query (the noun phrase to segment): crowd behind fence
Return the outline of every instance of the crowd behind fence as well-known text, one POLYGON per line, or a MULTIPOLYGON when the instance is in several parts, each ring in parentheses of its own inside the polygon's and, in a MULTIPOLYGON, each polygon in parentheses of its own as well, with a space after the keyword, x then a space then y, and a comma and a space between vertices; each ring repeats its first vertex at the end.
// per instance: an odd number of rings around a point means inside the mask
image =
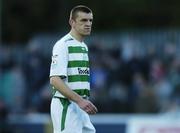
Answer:
MULTIPOLYGON (((178 112, 180 107, 180 32, 173 30, 163 30, 159 31, 130 31, 115 33, 107 33, 95 34, 86 40, 89 48, 89 56, 91 61, 90 65, 91 71, 91 99, 95 104, 97 106, 100 113, 147 113, 178 112)), ((14 44, 10 46, 5 44, 0 44, 0 118, 6 116, 1 114, 16 113, 49 113, 49 108, 52 95, 49 83, 49 69, 51 61, 51 53, 54 43, 60 38, 62 34, 57 35, 51 34, 40 34, 30 39, 28 43, 24 45, 14 44)))

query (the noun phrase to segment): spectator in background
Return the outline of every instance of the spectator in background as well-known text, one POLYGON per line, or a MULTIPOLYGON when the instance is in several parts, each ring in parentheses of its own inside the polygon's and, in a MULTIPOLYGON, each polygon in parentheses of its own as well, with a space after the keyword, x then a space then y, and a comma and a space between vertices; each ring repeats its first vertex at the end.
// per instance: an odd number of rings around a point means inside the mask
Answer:
POLYGON ((8 109, 6 105, 3 101, 4 100, 0 99, 0 132, 3 133, 11 133, 10 131, 10 127, 9 129, 7 121, 8 113, 8 109))
POLYGON ((41 49, 38 43, 35 44, 31 44, 27 49, 27 56, 25 60, 24 59, 24 64, 25 64, 23 68, 24 69, 25 77, 26 82, 27 86, 26 101, 27 108, 28 108, 30 112, 38 112, 38 108, 37 103, 41 102, 35 98, 38 94, 36 93, 41 91, 40 90, 48 80, 48 63, 45 62, 47 62, 40 51, 41 49))
POLYGON ((137 113, 157 113, 159 110, 157 99, 157 98, 154 91, 153 87, 148 80, 145 79, 141 73, 136 73, 135 75, 134 73, 133 82, 132 88, 134 92, 133 96, 134 95, 136 95, 132 97, 134 97, 131 101, 135 103, 133 103, 134 107, 134 112, 137 113))
POLYGON ((12 52, 10 48, 4 48, 4 52, 2 54, 2 58, 3 58, 1 66, 0 87, 0 96, 4 101, 10 110, 11 113, 19 113, 24 111, 24 101, 25 87, 26 87, 24 79, 24 74, 23 74, 21 65, 17 63, 13 57, 15 57, 17 56, 13 56, 12 52))

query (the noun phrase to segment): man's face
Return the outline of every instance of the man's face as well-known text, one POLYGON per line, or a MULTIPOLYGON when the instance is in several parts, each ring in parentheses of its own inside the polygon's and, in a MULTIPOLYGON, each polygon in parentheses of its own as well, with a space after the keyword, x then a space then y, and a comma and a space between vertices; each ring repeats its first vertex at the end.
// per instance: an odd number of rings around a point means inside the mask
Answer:
POLYGON ((92 13, 89 13, 79 12, 78 11, 77 16, 74 21, 73 19, 72 22, 72 26, 79 35, 84 36, 90 35, 91 31, 93 17, 92 13))

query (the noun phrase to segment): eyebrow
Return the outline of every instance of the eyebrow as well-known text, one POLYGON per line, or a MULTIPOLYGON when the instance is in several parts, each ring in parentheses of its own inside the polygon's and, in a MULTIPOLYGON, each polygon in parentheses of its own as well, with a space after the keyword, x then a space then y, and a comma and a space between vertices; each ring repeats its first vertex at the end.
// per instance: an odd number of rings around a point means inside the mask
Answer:
POLYGON ((93 19, 89 19, 83 18, 79 21, 86 21, 90 20, 92 23, 93 19))

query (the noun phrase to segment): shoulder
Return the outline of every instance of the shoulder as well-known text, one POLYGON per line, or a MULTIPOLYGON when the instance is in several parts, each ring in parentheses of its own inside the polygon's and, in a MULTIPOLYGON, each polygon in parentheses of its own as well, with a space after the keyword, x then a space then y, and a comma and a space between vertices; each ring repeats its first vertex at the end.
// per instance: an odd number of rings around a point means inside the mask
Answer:
POLYGON ((87 46, 88 45, 84 42, 82 42, 82 46, 83 44, 86 48, 87 46))
POLYGON ((87 44, 83 42, 83 46, 88 50, 88 48, 87 44))
POLYGON ((54 46, 53 49, 60 48, 68 47, 67 46, 67 45, 69 42, 73 40, 68 34, 66 35, 57 41, 54 46))

